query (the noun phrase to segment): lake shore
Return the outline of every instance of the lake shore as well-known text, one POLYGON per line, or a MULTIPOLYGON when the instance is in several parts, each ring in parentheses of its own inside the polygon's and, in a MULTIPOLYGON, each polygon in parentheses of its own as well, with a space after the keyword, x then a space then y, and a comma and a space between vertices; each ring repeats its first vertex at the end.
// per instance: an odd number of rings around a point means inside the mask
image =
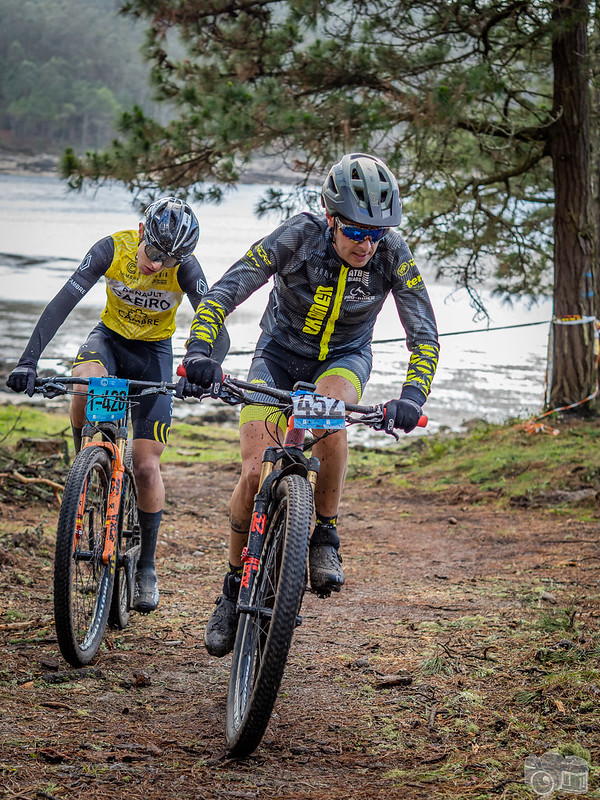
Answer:
MULTIPOLYGON (((27 153, 20 153, 0 148, 0 174, 11 175, 38 175, 55 176, 59 174, 60 157, 54 154, 42 153, 35 154, 27 153)), ((267 184, 274 183, 291 185, 297 183, 301 178, 300 174, 293 171, 277 157, 270 156, 256 157, 244 171, 240 183, 247 184, 267 184)))

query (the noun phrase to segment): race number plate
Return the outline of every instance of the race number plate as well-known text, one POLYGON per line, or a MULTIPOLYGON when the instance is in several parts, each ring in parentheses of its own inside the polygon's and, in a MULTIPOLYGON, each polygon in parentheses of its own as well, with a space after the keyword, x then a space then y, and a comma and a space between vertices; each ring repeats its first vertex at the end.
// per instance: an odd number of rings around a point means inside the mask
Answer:
POLYGON ((300 391, 292 394, 294 414, 294 427, 309 429, 340 429, 345 427, 345 405, 343 401, 315 394, 300 391))
POLYGON ((125 414, 128 395, 128 380, 109 377, 103 377, 97 378, 91 377, 88 384, 87 417, 90 421, 109 421, 121 419, 125 414))

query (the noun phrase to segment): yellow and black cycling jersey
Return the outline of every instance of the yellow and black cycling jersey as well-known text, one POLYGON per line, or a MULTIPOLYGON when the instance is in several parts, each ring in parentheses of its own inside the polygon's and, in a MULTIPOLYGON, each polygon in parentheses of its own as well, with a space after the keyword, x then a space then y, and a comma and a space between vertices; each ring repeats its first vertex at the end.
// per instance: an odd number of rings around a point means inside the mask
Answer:
POLYGON ((333 245, 332 234, 325 217, 303 213, 291 218, 263 239, 255 243, 211 288, 198 307, 192 325, 189 342, 196 339, 213 344, 228 314, 272 277, 274 282, 266 309, 260 323, 264 332, 296 357, 326 361, 370 347, 376 318, 389 294, 393 296, 411 354, 405 383, 421 391, 423 403, 429 393, 438 360, 439 348, 436 321, 427 291, 409 247, 398 232, 390 230, 364 268, 353 268, 341 260, 333 245))
POLYGON ((194 255, 183 258, 179 264, 150 275, 142 275, 138 269, 136 257, 139 244, 138 230, 125 230, 107 236, 93 245, 75 271, 42 313, 21 360, 36 364, 45 347, 76 305, 101 278, 105 277, 107 298, 101 319, 108 328, 129 340, 155 342, 169 339, 174 332, 176 311, 186 293, 194 310, 208 289, 203 270, 194 255))

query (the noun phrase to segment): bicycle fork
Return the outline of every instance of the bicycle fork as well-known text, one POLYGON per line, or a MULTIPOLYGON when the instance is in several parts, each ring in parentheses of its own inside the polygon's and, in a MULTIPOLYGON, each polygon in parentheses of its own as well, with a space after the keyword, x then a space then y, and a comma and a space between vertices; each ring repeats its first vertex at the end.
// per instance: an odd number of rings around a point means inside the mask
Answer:
MULTIPOLYGON (((115 561, 114 555, 118 529, 119 514, 123 485, 123 477, 125 469, 122 457, 123 446, 109 442, 93 442, 93 446, 106 448, 111 456, 112 471, 110 481, 107 511, 105 521, 104 549, 102 555, 102 562, 105 566, 111 563, 114 571, 115 561)), ((76 520, 76 527, 74 543, 74 550, 76 550, 81 538, 87 493, 87 484, 81 494, 76 520)), ((85 442, 84 447, 89 446, 92 442, 85 442)))
MULTIPOLYGON (((249 531, 248 542, 242 553, 243 570, 238 601, 238 611, 251 611, 249 603, 253 580, 258 571, 267 523, 267 512, 272 498, 273 484, 280 476, 280 469, 274 474, 275 464, 287 453, 285 448, 301 445, 304 438, 304 430, 293 429, 293 419, 289 421, 283 448, 268 448, 263 455, 258 491, 255 498, 249 531)), ((290 463, 297 463, 302 469, 314 493, 320 462, 314 457, 307 458, 300 449, 290 463)))

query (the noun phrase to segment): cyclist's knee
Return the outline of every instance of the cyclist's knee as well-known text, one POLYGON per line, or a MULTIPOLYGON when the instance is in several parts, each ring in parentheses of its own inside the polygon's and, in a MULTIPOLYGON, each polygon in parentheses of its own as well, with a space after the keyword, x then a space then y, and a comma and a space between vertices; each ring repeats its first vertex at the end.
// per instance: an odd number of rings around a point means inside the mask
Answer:
POLYGON ((253 459, 243 462, 242 463, 241 475, 238 482, 241 493, 246 497, 253 498, 258 488, 261 467, 261 463, 253 459))
POLYGON ((160 458, 165 446, 160 443, 150 440, 136 439, 133 443, 133 465, 136 481, 139 487, 149 487, 162 484, 162 477, 160 471, 160 458))

